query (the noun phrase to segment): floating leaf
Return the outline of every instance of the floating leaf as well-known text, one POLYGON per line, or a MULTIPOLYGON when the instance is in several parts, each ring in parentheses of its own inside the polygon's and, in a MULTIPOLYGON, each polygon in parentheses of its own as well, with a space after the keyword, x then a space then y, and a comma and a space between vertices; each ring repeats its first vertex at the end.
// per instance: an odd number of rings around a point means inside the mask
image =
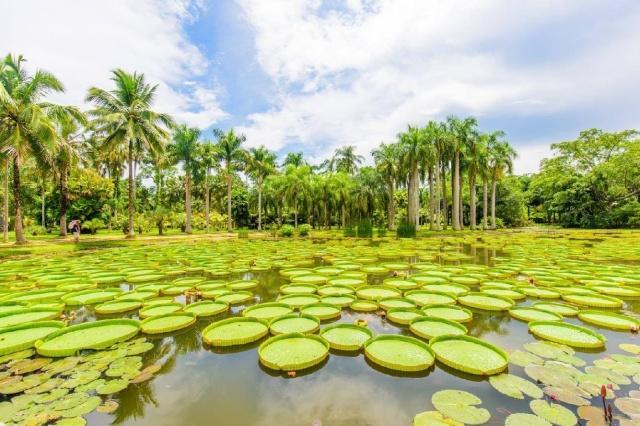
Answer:
POLYGON ((568 404, 575 405, 579 406, 590 405, 590 402, 584 397, 590 397, 590 395, 586 392, 577 386, 566 387, 562 387, 546 386, 543 390, 546 395, 550 396, 553 400, 557 400, 568 404))
POLYGON ((532 400, 529 405, 532 411, 537 415, 556 425, 563 426, 574 426, 577 422, 577 418, 571 411, 561 405, 553 403, 549 403, 543 400, 532 400))
POLYGON ((115 379, 113 380, 109 380, 100 386, 96 388, 96 392, 100 395, 106 395, 116 393, 124 389, 128 386, 129 382, 128 380, 120 379, 115 379))
POLYGON ((464 335, 456 336, 449 336, 445 335, 431 339, 430 346, 435 353, 438 360, 452 368, 472 374, 483 375, 489 375, 496 374, 506 369, 508 362, 508 354, 496 346, 482 340, 469 336, 464 335))
POLYGON ((614 403, 617 408, 623 413, 633 418, 640 418, 640 399, 631 398, 627 397, 623 397, 615 399, 614 403))
POLYGON ((425 370, 433 365, 435 358, 433 352, 426 343, 412 337, 397 335, 381 335, 367 341, 364 346, 367 359, 383 367, 400 371, 412 372, 425 370))
POLYGON ((491 415, 487 409, 476 407, 483 402, 473 394, 464 391, 456 390, 441 390, 432 395, 431 401, 435 408, 442 414, 447 417, 465 424, 476 425, 483 424, 489 421, 491 415))
POLYGON ((585 348, 596 348, 603 347, 606 340, 604 336, 590 329, 572 324, 556 321, 534 321, 529 323, 529 330, 537 336, 554 342, 576 347, 585 348))
POLYGON ((604 426, 608 423, 605 418, 603 409, 599 407, 591 406, 582 406, 577 408, 577 412, 579 417, 584 420, 587 420, 587 426, 604 426))
POLYGON ((258 352, 259 357, 262 364, 274 370, 290 371, 294 371, 306 369, 318 364, 324 360, 328 355, 329 351, 329 345, 325 340, 318 336, 310 335, 306 335, 299 333, 290 333, 288 334, 283 334, 270 338, 260 345, 258 352))
POLYGON ((544 419, 538 416, 532 414, 526 413, 513 413, 508 416, 505 421, 504 426, 551 426, 551 423, 544 419))
POLYGON ((360 350, 363 346, 365 342, 371 338, 373 334, 368 328, 350 324, 338 324, 326 327, 321 330, 320 335, 329 342, 331 348, 339 350, 352 351, 360 350))
POLYGON ((118 409, 119 405, 117 401, 113 400, 107 400, 96 408, 96 412, 105 414, 109 414, 114 412, 118 409))
POLYGON ((624 351, 627 352, 631 353, 635 355, 640 355, 640 345, 635 344, 621 343, 623 344, 619 344, 619 348, 624 351))
POLYGON ((524 399, 524 395, 537 399, 543 397, 543 392, 537 385, 521 377, 506 373, 489 377, 490 384, 498 391, 508 396, 518 399, 524 399))
POLYGON ((413 420, 413 426, 464 426, 464 424, 448 418, 445 418, 440 412, 436 411, 426 411, 416 415, 413 420))
POLYGON ((542 365, 545 361, 543 359, 531 353, 519 350, 515 350, 509 354, 509 362, 522 367, 532 364, 542 365))

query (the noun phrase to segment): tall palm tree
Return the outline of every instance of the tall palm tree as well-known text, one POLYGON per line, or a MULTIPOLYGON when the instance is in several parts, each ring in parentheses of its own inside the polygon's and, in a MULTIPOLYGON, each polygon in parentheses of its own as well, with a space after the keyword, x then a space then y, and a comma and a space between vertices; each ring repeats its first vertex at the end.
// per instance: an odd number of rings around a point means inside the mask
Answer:
POLYGON ((53 153, 57 139, 57 134, 52 115, 63 108, 42 100, 49 92, 60 92, 64 90, 62 83, 54 76, 46 71, 38 70, 31 76, 23 66, 25 57, 7 55, 0 63, 0 152, 5 154, 13 167, 13 183, 12 188, 15 219, 14 228, 17 245, 26 243, 22 222, 21 175, 21 168, 26 161, 32 158, 42 168, 50 167, 53 153))
POLYGON ((115 88, 110 91, 94 87, 89 89, 86 100, 95 104, 96 108, 89 113, 94 119, 96 133, 102 140, 102 147, 106 150, 112 150, 117 147, 126 147, 127 152, 128 178, 128 238, 134 238, 135 189, 134 168, 134 156, 142 151, 148 150, 156 154, 162 152, 169 135, 168 130, 174 126, 172 118, 167 114, 155 112, 151 108, 156 95, 157 85, 152 86, 146 83, 144 74, 130 73, 117 69, 112 72, 112 78, 115 88))
POLYGON ((329 163, 329 169, 333 171, 342 172, 352 175, 356 173, 359 165, 364 161, 364 157, 355 153, 355 146, 351 145, 336 149, 334 154, 329 163))
POLYGON ((469 140, 473 137, 477 123, 476 119, 472 117, 468 117, 464 119, 460 119, 450 115, 447 119, 447 127, 452 135, 453 149, 452 180, 453 191, 452 200, 453 205, 452 214, 452 222, 454 230, 458 230, 462 229, 462 206, 460 201, 461 195, 461 185, 460 170, 461 156, 465 147, 469 145, 469 140))
POLYGON ((506 140, 501 140, 500 137, 504 135, 501 131, 496 137, 491 139, 489 147, 489 160, 492 186, 491 201, 491 228, 496 230, 496 188, 497 184, 504 176, 506 172, 511 173, 513 169, 513 160, 517 157, 517 153, 506 140))
POLYGON ((489 148, 491 141, 499 132, 495 132, 491 133, 481 133, 478 140, 478 148, 477 169, 478 175, 482 182, 483 197, 482 202, 483 206, 482 211, 483 215, 482 220, 482 229, 488 229, 488 183, 490 179, 491 173, 489 161, 489 148))
POLYGON ((285 168, 290 165, 297 167, 304 166, 302 165, 307 165, 307 162, 304 160, 302 152, 289 152, 286 156, 284 161, 283 162, 282 167, 285 168))
POLYGON ((191 209, 192 203, 192 186, 194 170, 196 166, 197 157, 198 142, 200 135, 200 130, 196 128, 191 128, 184 124, 175 128, 173 138, 173 142, 169 147, 169 154, 174 164, 181 162, 185 173, 185 211, 186 215, 185 232, 188 234, 192 233, 191 219, 192 215, 191 209))
POLYGON ((481 140, 478 132, 474 129, 472 129, 464 140, 464 155, 468 171, 470 214, 470 227, 472 230, 476 230, 477 220, 476 180, 480 164, 481 140))
POLYGON ((311 168, 305 165, 298 167, 288 165, 284 173, 286 185, 284 195, 289 205, 293 207, 294 217, 294 226, 298 227, 298 217, 300 205, 301 202, 305 202, 310 192, 310 187, 309 178, 311 174, 311 168))
POLYGON ((198 147, 198 154, 197 152, 199 166, 204 169, 204 181, 205 189, 204 193, 205 199, 205 229, 208 234, 210 228, 210 203, 211 205, 210 177, 211 169, 219 166, 217 150, 217 145, 213 144, 210 140, 204 140, 198 147))
POLYGON ((408 193, 407 220, 409 224, 418 228, 419 226, 419 218, 420 202, 419 198, 420 164, 421 159, 425 154, 425 135, 422 129, 417 127, 409 126, 407 131, 398 135, 400 142, 401 152, 400 157, 402 162, 408 173, 408 178, 407 189, 408 193))
POLYGON ((9 240, 8 236, 9 204, 9 168, 10 160, 7 154, 0 151, 0 164, 2 165, 3 183, 3 195, 2 218, 2 223, 3 243, 7 243, 9 240))
POLYGON ((262 202, 263 184, 265 179, 276 171, 276 155, 263 146, 250 149, 247 159, 247 172, 254 180, 256 184, 258 193, 258 230, 262 230, 262 202))
POLYGON ((391 230, 395 229, 395 190, 400 173, 400 148, 398 144, 387 144, 381 143, 378 149, 373 151, 373 155, 377 170, 384 180, 387 187, 387 215, 388 229, 391 230))
POLYGON ((232 194, 232 184, 233 176, 237 170, 242 169, 244 161, 246 158, 246 151, 242 148, 242 144, 246 141, 245 135, 236 135, 233 128, 226 133, 222 133, 218 135, 217 151, 218 159, 224 163, 224 176, 227 188, 227 228, 229 232, 233 232, 233 227, 231 210, 232 194))
POLYGON ((441 129, 438 123, 434 121, 430 121, 422 130, 424 136, 422 154, 420 160, 420 166, 422 173, 422 179, 426 175, 428 180, 429 192, 429 214, 430 230, 438 229, 439 225, 436 224, 436 201, 434 183, 434 175, 437 177, 439 168, 437 144, 441 129))
POLYGON ((351 200, 353 183, 353 179, 345 173, 339 172, 331 175, 331 191, 334 195, 335 199, 335 205, 340 208, 340 215, 342 228, 346 227, 348 210, 351 200))

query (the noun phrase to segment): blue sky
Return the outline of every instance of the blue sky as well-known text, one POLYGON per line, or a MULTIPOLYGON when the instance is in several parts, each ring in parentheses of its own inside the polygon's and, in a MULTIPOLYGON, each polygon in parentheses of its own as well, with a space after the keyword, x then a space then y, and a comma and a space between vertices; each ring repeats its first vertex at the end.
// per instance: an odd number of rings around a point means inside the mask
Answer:
POLYGON ((475 1, 403 0, 114 0, 107 2, 95 0, 0 0, 0 7, 9 22, 0 29, 0 52, 24 53, 32 67, 49 69, 62 79, 68 90, 53 100, 81 104, 89 85, 109 87, 109 70, 117 67, 144 72, 151 82, 159 84, 157 108, 174 114, 179 120, 204 129, 236 127, 247 135, 249 146, 265 145, 282 155, 290 151, 303 151, 313 161, 322 161, 339 145, 352 144, 365 156, 381 141, 390 141, 409 124, 420 124, 452 114, 477 116, 482 130, 503 129, 521 154, 516 163, 516 172, 534 172, 541 158, 550 154, 548 144, 575 137, 580 130, 593 127, 615 130, 640 127, 640 2, 633 0, 600 1, 586 0, 479 0, 475 1))

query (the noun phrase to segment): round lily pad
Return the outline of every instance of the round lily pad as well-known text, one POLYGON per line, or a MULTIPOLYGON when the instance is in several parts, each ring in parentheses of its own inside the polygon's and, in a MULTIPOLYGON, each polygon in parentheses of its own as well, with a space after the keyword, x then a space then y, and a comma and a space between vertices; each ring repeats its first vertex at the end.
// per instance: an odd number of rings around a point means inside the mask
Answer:
POLYGON ((135 300, 114 300, 116 301, 111 301, 100 304, 95 307, 95 312, 99 314, 109 314, 122 313, 138 309, 142 306, 142 302, 135 300))
POLYGON ((430 342, 430 347, 434 350, 437 360, 450 367, 468 373, 478 375, 492 375, 502 372, 508 366, 508 356, 506 352, 494 345, 474 337, 464 335, 454 336, 449 336, 446 335, 433 338, 430 342))
POLYGON ((340 295, 329 295, 320 297, 320 302, 334 305, 341 308, 349 306, 356 300, 356 297, 350 294, 344 294, 340 295))
POLYGON ((269 326, 266 320, 250 317, 234 317, 212 323, 202 331, 203 340, 208 344, 214 346, 227 346, 242 345, 254 342, 265 336, 269 333, 269 326))
POLYGON ((334 305, 327 303, 315 303, 302 307, 300 310, 301 313, 309 315, 316 317, 322 321, 337 318, 341 316, 341 309, 334 305))
POLYGON ((619 330, 638 330, 640 327, 640 321, 630 316, 605 311, 589 310, 585 310, 578 313, 578 318, 585 322, 603 327, 619 330))
POLYGON ((490 384, 499 392, 508 396, 518 399, 524 399, 524 395, 537 399, 542 398, 544 395, 543 391, 534 383, 518 376, 506 373, 503 373, 498 375, 492 376, 489 379, 490 384))
POLYGON ((600 294, 589 295, 585 294, 563 294, 562 299, 571 303, 582 306, 605 308, 619 308, 623 306, 624 302, 620 299, 613 297, 600 294))
POLYGON ((60 298, 69 306, 75 306, 96 304, 105 302, 113 299, 124 291, 119 288, 107 288, 105 289, 96 289, 86 290, 70 293, 63 296, 60 298))
POLYGON ((412 290, 405 293, 405 297, 419 306, 423 307, 432 305, 455 304, 456 302, 456 297, 448 293, 422 290, 412 290))
POLYGON ((295 309, 299 309, 303 306, 319 302, 320 299, 319 296, 311 294, 291 294, 279 298, 278 301, 286 304, 295 309))
POLYGON ((323 328, 319 334, 329 343, 330 347, 337 350, 348 351, 356 351, 361 349, 365 342, 372 338, 373 334, 371 330, 367 328, 351 324, 336 324, 323 328))
POLYGON ((508 312, 511 316, 517 319, 528 322, 535 321, 558 321, 562 320, 562 316, 555 313, 534 308, 530 307, 511 307, 508 312))
POLYGON ((268 320, 288 314, 293 312, 293 308, 285 303, 273 302, 268 303, 263 303, 255 305, 248 307, 243 310, 242 315, 246 317, 250 317, 268 320))
POLYGON ((330 278, 324 275, 314 274, 305 274, 303 275, 296 275, 291 277, 292 283, 311 284, 316 285, 325 284, 328 280, 330 278))
POLYGON ((61 310, 48 308, 25 308, 20 310, 16 310, 12 312, 7 312, 0 314, 0 328, 8 327, 38 321, 48 320, 57 318, 61 315, 61 310))
POLYGON ((533 304, 534 308, 546 311, 551 312, 564 316, 573 316, 577 315, 579 310, 572 306, 563 303, 549 302, 538 302, 533 304))
POLYGON ((290 294, 314 294, 318 291, 318 287, 312 284, 307 284, 300 283, 296 284, 290 284, 284 285, 279 288, 280 293, 285 295, 290 294))
POLYGON ((468 322, 473 319, 473 313, 469 310, 465 308, 459 306, 453 305, 432 305, 421 308, 425 316, 442 318, 462 323, 468 322))
POLYGON ((177 312, 173 313, 170 313, 153 316, 146 319, 140 323, 141 331, 147 334, 157 334, 166 333, 182 329, 190 326, 196 322, 196 314, 189 312, 177 312))
POLYGON ((49 335, 44 339, 36 342, 35 345, 38 354, 51 357, 57 357, 72 356, 78 351, 84 349, 104 349, 116 343, 127 340, 137 334, 140 328, 139 321, 131 319, 113 319, 111 320, 101 320, 73 325, 59 330, 49 335))
POLYGON ((423 316, 423 312, 418 309, 414 308, 394 308, 388 310, 386 314, 386 318, 391 321, 399 324, 406 325, 410 323, 414 319, 423 316))
POLYGON ((463 335, 467 333, 467 328, 460 323, 441 318, 435 317, 422 316, 414 319, 410 322, 410 331, 422 338, 429 339, 444 335, 463 335))
POLYGON ((400 297, 389 297, 387 298, 383 298, 378 301, 379 306, 384 310, 388 310, 394 308, 416 308, 416 303, 406 298, 400 297))
POLYGON ((141 319, 152 317, 154 316, 163 315, 179 311, 183 308, 182 304, 175 302, 170 302, 168 303, 149 306, 140 309, 138 313, 141 319))
POLYGON ((299 333, 289 333, 272 337, 261 344, 258 350, 260 362, 267 367, 274 370, 285 371, 297 371, 312 367, 324 361, 329 353, 329 343, 321 337, 313 335, 306 335, 299 333))
POLYGON ((585 348, 594 348, 603 347, 606 341, 605 337, 598 333, 590 329, 572 324, 556 321, 534 321, 529 323, 529 330, 538 337, 554 342, 576 347, 585 348))
POLYGON ((503 311, 508 309, 515 305, 514 301, 506 297, 500 296, 491 296, 483 293, 475 292, 471 292, 458 298, 458 302, 463 305, 477 309, 493 311, 503 311))
POLYGON ((106 381, 103 385, 97 387, 96 390, 97 394, 102 395, 107 395, 119 392, 124 389, 129 385, 129 381, 124 379, 114 379, 106 381))
POLYGON ((561 426, 573 426, 577 423, 577 419, 573 412, 559 404, 551 403, 541 399, 537 399, 530 402, 530 408, 535 414, 556 425, 561 426))
POLYGON ((427 344, 415 338, 401 335, 380 335, 369 340, 364 344, 365 352, 365 356, 371 361, 376 364, 389 369, 408 372, 422 371, 427 369, 432 366, 435 360, 434 354, 427 344))
POLYGON ((616 407, 623 413, 633 418, 640 418, 640 399, 633 398, 627 397, 623 397, 621 398, 617 398, 614 402, 616 407))
POLYGON ((293 313, 278 317, 270 321, 269 329, 272 334, 276 335, 280 334, 297 333, 307 334, 316 332, 319 328, 320 324, 320 320, 316 317, 310 315, 293 313))
POLYGON ((28 349, 34 346, 35 342, 42 339, 65 326, 61 321, 40 321, 13 326, 0 329, 0 355, 4 355, 28 349))
POLYGON ((192 303, 184 307, 183 312, 189 312, 193 313, 199 318, 212 316, 220 314, 229 310, 229 305, 219 301, 215 301, 205 300, 198 302, 192 303))
POLYGON ((476 425, 483 424, 489 421, 491 415, 485 408, 476 407, 482 403, 480 399, 471 393, 459 390, 442 390, 433 394, 431 400, 434 407, 443 415, 455 421, 470 425, 476 425))
POLYGON ((400 291, 394 287, 381 285, 374 286, 364 286, 357 289, 356 293, 357 297, 362 299, 369 300, 379 300, 388 297, 397 297, 401 295, 400 291))
POLYGON ((373 312, 377 310, 379 308, 376 302, 372 301, 364 300, 357 300, 352 303, 351 303, 349 307, 353 310, 359 312, 373 312))
POLYGON ((252 300, 254 296, 253 293, 246 291, 238 291, 236 292, 229 292, 223 293, 214 298, 216 302, 222 302, 230 304, 228 305, 242 304, 252 300))
POLYGON ((258 281, 254 280, 235 280, 237 281, 228 282, 227 287, 228 288, 235 291, 240 290, 247 290, 255 288, 258 286, 258 281))
POLYGON ((350 294, 354 294, 355 290, 351 287, 347 285, 333 284, 335 285, 328 285, 318 288, 318 294, 322 296, 330 296, 350 294))

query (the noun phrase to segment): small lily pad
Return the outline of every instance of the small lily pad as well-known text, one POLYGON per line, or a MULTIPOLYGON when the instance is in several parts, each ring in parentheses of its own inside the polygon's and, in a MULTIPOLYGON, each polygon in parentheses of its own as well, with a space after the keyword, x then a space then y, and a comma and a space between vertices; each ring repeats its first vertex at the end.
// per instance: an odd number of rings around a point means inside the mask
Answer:
POLYGON ((518 376, 506 373, 489 377, 490 384, 499 392, 517 399, 524 399, 524 395, 537 399, 543 397, 543 391, 535 384, 518 376))
POLYGON ((443 415, 454 420, 465 424, 474 425, 478 425, 486 423, 490 420, 491 416, 488 410, 478 407, 482 402, 480 399, 471 393, 459 390, 442 390, 433 394, 431 400, 434 407, 443 415))
POLYGON ((537 399, 530 402, 530 408, 535 414, 545 419, 555 425, 562 426, 574 426, 577 422, 576 416, 568 409, 559 404, 549 403, 544 400, 537 399))

